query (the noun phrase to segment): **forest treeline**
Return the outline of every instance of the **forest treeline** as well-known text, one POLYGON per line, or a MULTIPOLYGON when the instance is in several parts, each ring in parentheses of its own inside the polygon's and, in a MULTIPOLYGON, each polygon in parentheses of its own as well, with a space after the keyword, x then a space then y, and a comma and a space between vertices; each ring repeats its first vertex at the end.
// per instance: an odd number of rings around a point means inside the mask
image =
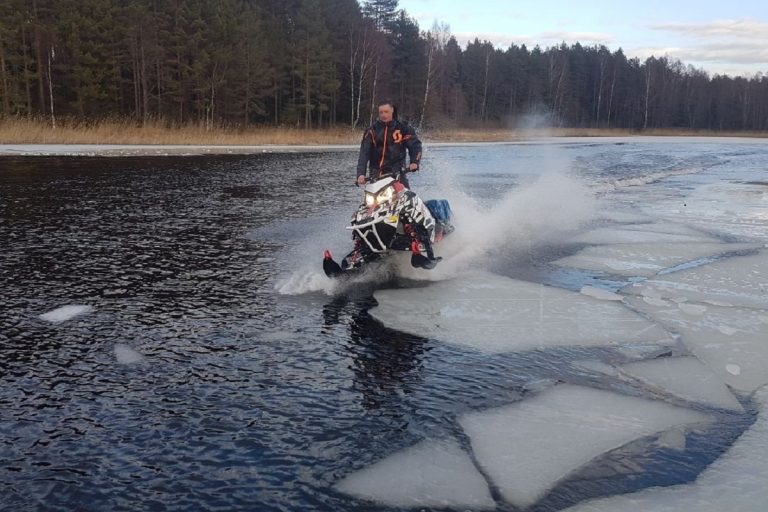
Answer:
POLYGON ((461 47, 446 25, 437 23, 425 30, 392 0, 239 0, 3 0, 0 4, 0 116, 44 117, 54 123, 63 117, 83 119, 133 118, 140 122, 199 123, 208 126, 272 125, 317 128, 346 125, 360 126, 370 122, 376 101, 387 96, 397 103, 401 116, 422 127, 510 126, 532 113, 544 115, 555 126, 634 129, 673 128, 724 130, 768 130, 768 77, 760 75, 746 78, 714 75, 663 56, 642 61, 601 46, 565 45, 544 48, 513 45, 501 50, 489 42, 476 40, 461 47))

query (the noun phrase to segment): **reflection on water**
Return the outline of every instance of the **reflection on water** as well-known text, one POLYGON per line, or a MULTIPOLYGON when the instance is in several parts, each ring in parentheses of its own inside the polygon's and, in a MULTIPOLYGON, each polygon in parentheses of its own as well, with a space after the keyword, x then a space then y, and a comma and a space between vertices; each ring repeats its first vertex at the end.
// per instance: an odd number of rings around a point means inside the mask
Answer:
MULTIPOLYGON (((325 218, 344 219, 360 191, 349 185, 354 152, 312 154, 143 158, 3 158, 0 168, 0 510, 341 510, 365 506, 331 489, 342 476, 426 438, 462 437, 455 418, 466 412, 509 404, 531 392, 531 382, 548 379, 632 392, 619 382, 574 370, 568 361, 611 357, 607 350, 564 349, 489 356, 389 330, 368 317, 372 288, 362 286, 334 298, 318 292, 292 298, 274 292, 276 277, 299 265, 293 258, 310 259, 321 254, 323 236, 333 228, 325 218), (37 316, 66 304, 90 304, 96 311, 54 326, 37 316), (121 343, 143 355, 141 363, 120 364, 113 349, 121 343), (314 255, 292 240, 303 230, 320 239, 314 255)), ((692 478, 746 427, 744 417, 722 415, 713 431, 703 432, 685 454, 653 453, 637 463, 645 469, 640 480, 599 470, 627 459, 619 453, 593 464, 591 476, 573 479, 553 491, 535 510, 555 510, 589 496, 692 478)), ((415 182, 430 188, 441 178, 491 199, 504 186, 526 181, 530 170, 509 173, 509 153, 531 151, 524 148, 435 150, 434 160, 446 163, 440 170, 427 166, 415 182), (479 157, 467 159, 467 151, 478 151, 489 158, 488 169, 471 174, 479 157)), ((569 249, 546 246, 494 261, 493 271, 575 287, 573 276, 553 276, 545 264, 569 249)), ((661 153, 653 165, 674 165, 661 153)))

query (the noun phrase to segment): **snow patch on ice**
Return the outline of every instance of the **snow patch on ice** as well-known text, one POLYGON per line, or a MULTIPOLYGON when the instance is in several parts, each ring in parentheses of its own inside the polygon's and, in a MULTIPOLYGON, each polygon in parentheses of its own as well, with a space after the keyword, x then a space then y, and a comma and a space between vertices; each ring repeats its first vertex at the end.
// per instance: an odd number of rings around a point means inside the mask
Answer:
POLYGON ((477 460, 499 489, 504 498, 515 506, 523 508, 531 506, 558 482, 594 458, 640 437, 651 435, 675 427, 710 420, 706 415, 667 404, 579 386, 561 385, 532 398, 504 407, 465 415, 458 420, 469 437, 477 460))
POLYGON ((39 315, 39 318, 45 321, 57 324, 94 311, 94 307, 87 305, 67 305, 55 309, 43 314, 39 315))
POLYGON ((469 457, 454 441, 426 441, 388 457, 346 477, 334 487, 339 491, 362 499, 371 500, 390 507, 400 507, 471 508, 475 511, 496 508, 486 482, 469 457))

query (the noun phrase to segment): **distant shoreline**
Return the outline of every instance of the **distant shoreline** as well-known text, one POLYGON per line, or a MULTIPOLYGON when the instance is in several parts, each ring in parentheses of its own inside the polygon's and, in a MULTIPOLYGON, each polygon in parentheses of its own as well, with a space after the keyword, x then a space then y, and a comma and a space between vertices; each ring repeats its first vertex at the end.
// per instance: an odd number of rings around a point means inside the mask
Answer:
MULTIPOLYGON (((362 130, 345 127, 309 130, 282 127, 212 128, 199 125, 169 126, 158 123, 138 124, 126 121, 104 121, 92 123, 67 122, 54 129, 44 120, 15 118, 0 120, 0 155, 144 156, 157 155, 251 154, 273 152, 298 152, 354 149, 358 146, 362 130)), ((643 140, 679 137, 705 141, 720 137, 732 140, 768 140, 768 132, 726 132, 671 129, 655 129, 640 132, 620 129, 562 128, 507 129, 489 128, 468 128, 420 130, 420 136, 425 143, 435 146, 445 146, 475 144, 528 144, 582 142, 586 140, 608 142, 612 140, 643 140)))
MULTIPOLYGON (((126 144, 122 145, 108 144, 0 144, 0 157, 21 156, 135 157, 144 156, 192 156, 215 155, 247 155, 271 153, 299 153, 337 151, 357 151, 358 144, 298 145, 166 145, 126 144)), ((708 136, 640 136, 592 136, 570 137, 566 136, 533 138, 522 140, 475 142, 458 141, 454 142, 425 142, 429 148, 498 146, 503 145, 521 146, 528 145, 601 144, 625 144, 631 142, 674 143, 684 139, 688 143, 702 143, 725 142, 733 144, 764 143, 768 144, 768 138, 708 136)))

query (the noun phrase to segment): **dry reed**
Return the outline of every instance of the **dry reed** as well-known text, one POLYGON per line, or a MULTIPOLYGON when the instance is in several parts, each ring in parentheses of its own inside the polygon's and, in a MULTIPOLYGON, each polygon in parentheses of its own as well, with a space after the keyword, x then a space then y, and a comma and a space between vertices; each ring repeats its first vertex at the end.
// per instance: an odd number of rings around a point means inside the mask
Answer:
MULTIPOLYGON (((177 125, 155 121, 151 121, 144 124, 129 120, 78 121, 72 119, 62 120, 54 130, 48 120, 25 118, 0 118, 0 144, 108 144, 131 145, 137 144, 231 146, 274 145, 315 145, 356 144, 360 139, 361 130, 342 127, 323 129, 306 129, 283 127, 249 127, 245 128, 221 126, 211 128, 198 124, 177 125)), ((768 132, 725 132, 676 129, 656 129, 641 131, 632 131, 623 129, 560 128, 525 130, 494 128, 482 128, 468 129, 446 129, 424 130, 421 135, 426 142, 498 142, 522 140, 539 137, 596 137, 646 135, 657 136, 715 136, 768 137, 768 132)))

